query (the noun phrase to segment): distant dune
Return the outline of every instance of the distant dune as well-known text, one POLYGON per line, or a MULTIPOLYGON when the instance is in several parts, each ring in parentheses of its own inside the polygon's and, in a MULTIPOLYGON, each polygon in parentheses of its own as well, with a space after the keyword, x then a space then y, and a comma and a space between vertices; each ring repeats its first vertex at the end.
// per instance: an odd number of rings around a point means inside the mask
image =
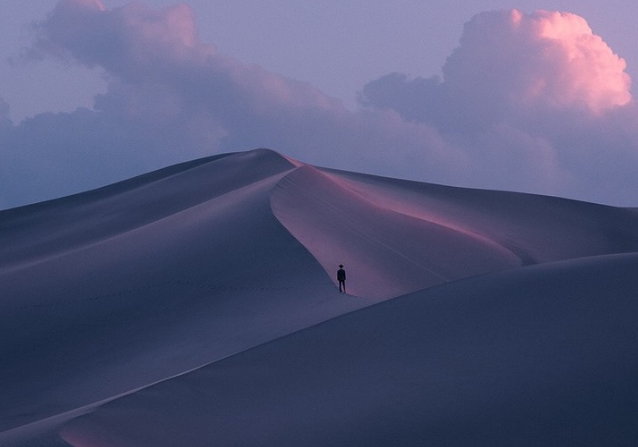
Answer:
POLYGON ((474 190, 384 178, 311 166, 264 149, 191 161, 87 193, 0 212, 0 446, 146 447, 191 446, 570 446, 635 445, 638 441, 638 381, 638 324, 638 211, 557 198, 499 191, 474 190), (346 265, 348 295, 337 292, 335 273, 339 264, 346 265))

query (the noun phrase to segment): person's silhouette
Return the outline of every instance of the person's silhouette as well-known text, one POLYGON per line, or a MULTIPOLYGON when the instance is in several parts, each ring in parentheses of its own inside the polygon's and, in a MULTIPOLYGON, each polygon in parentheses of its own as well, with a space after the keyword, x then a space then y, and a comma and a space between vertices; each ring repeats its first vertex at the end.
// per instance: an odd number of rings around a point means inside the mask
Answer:
POLYGON ((343 265, 339 265, 339 269, 337 271, 337 278, 339 286, 339 289, 340 293, 346 293, 346 288, 345 284, 346 278, 346 273, 343 267, 343 265))

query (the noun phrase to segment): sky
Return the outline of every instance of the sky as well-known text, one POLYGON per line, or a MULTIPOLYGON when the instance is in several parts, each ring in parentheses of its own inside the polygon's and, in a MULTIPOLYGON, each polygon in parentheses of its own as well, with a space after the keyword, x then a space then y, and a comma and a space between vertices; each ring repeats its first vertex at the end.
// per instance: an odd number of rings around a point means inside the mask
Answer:
POLYGON ((161 0, 137 2, 101 0, 9 1, 0 17, 0 209, 87 190, 168 165, 208 155, 267 147, 309 163, 433 183, 549 194, 621 206, 638 206, 638 112, 633 96, 632 79, 638 79, 638 48, 633 37, 638 19, 638 6, 626 1, 523 1, 425 2, 413 0, 356 2, 303 2, 288 0, 227 2, 194 0, 183 3, 161 0))

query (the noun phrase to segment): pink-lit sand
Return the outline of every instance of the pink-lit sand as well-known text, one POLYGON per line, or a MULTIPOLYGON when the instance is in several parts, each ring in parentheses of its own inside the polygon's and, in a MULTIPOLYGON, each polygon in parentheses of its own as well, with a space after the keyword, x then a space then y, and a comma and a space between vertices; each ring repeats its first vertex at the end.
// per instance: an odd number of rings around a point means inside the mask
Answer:
POLYGON ((87 193, 0 213, 0 445, 9 447, 34 445, 88 447, 248 446, 531 445, 630 445, 638 439, 636 372, 638 368, 638 299, 638 214, 633 210, 524 194, 443 187, 312 167, 265 149, 198 160, 87 193), (339 294, 333 279, 338 264, 346 266, 348 295, 339 294))

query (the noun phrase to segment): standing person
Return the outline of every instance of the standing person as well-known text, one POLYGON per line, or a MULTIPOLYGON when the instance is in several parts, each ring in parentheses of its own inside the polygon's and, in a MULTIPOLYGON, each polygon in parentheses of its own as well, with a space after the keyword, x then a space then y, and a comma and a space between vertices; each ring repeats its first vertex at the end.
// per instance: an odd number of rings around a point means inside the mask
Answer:
POLYGON ((343 270, 343 265, 339 265, 339 269, 337 271, 337 278, 339 285, 339 292, 342 293, 346 293, 345 280, 346 282, 346 273, 344 269, 343 270))

